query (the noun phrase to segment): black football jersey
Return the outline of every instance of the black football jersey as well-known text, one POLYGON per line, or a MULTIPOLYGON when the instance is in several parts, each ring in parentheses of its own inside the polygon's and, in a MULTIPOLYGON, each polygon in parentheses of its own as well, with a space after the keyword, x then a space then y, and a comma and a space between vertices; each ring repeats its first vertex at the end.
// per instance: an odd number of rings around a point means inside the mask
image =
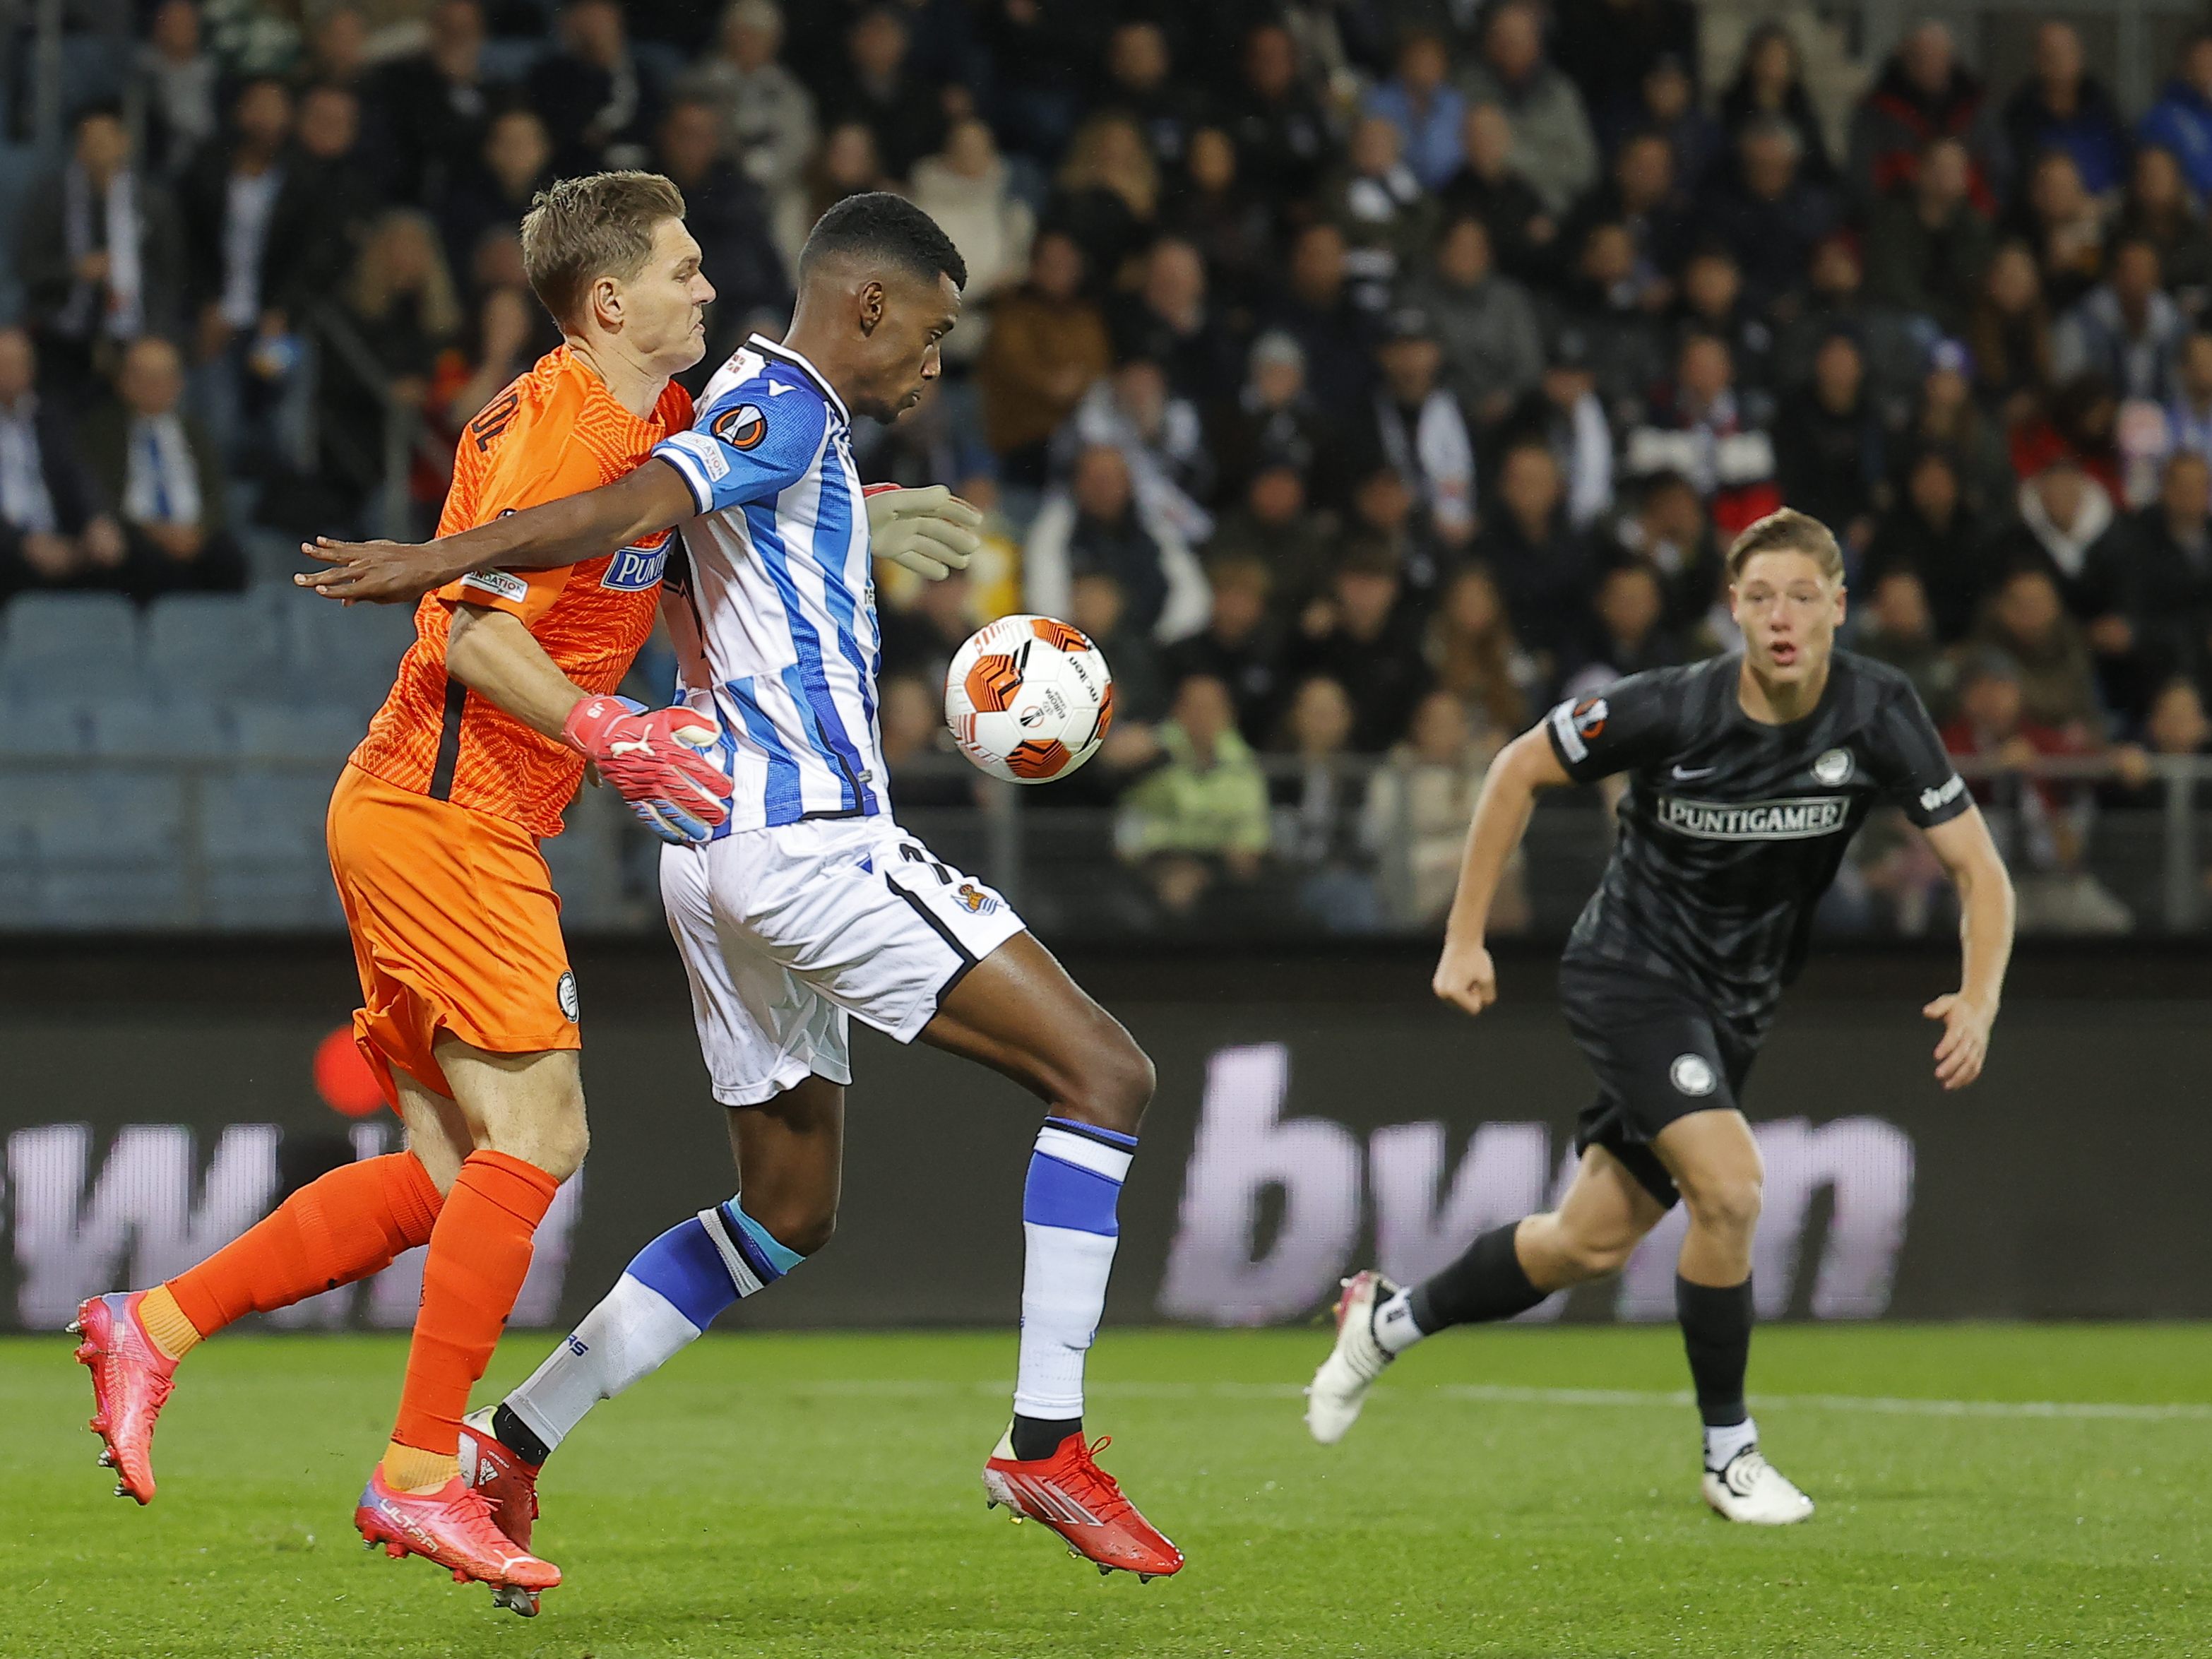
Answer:
POLYGON ((1876 804, 1889 800, 1923 829, 1965 813, 1971 799, 1911 683, 1893 668, 1838 649, 1818 707, 1801 720, 1776 726, 1753 720, 1738 702, 1741 654, 1638 674, 1553 709, 1544 722, 1554 753, 1577 782, 1627 774, 1616 844, 1601 882, 1575 926, 1564 959, 1649 972, 1686 984, 1724 1018, 1762 1027, 1803 961, 1815 903, 1833 879, 1850 837, 1876 804))

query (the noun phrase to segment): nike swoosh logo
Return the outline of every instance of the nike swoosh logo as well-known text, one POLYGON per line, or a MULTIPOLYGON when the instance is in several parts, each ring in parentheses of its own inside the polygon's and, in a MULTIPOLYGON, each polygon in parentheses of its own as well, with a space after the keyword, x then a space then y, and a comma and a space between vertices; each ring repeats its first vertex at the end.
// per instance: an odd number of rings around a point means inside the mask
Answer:
POLYGON ((773 398, 782 395, 793 389, 787 383, 771 383, 769 389, 769 397, 773 398))
POLYGON ((1672 776, 1675 781, 1686 781, 1705 778, 1711 775, 1717 770, 1717 766, 1710 766, 1699 769, 1686 769, 1678 764, 1672 769, 1672 776))

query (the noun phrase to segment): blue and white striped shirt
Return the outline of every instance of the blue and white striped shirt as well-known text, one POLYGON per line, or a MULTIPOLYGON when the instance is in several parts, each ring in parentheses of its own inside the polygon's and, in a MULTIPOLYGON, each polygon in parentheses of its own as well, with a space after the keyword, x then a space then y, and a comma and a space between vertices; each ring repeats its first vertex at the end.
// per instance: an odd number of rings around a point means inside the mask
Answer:
POLYGON ((757 335, 716 372, 699 401, 694 428, 666 438, 652 452, 684 477, 702 517, 684 532, 690 556, 689 605, 669 607, 687 705, 714 714, 722 738, 718 762, 736 781, 728 822, 717 834, 822 817, 872 816, 890 810, 878 729, 876 679, 881 663, 866 516, 850 447, 850 416, 835 391, 803 357, 757 335))

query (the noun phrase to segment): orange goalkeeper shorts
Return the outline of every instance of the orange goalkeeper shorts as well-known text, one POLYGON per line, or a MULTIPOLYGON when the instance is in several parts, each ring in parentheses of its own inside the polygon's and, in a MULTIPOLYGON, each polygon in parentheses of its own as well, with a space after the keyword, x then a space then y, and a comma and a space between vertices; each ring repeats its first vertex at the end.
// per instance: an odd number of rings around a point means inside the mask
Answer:
POLYGON ((560 903, 534 836, 520 823, 397 787, 350 763, 334 788, 327 820, 328 854, 354 946, 365 1005, 355 1012, 355 1039, 392 1105, 398 1107, 394 1068, 443 1096, 453 1092, 432 1050, 442 1032, 489 1053, 521 1054, 580 1047, 575 984, 558 924, 560 903))

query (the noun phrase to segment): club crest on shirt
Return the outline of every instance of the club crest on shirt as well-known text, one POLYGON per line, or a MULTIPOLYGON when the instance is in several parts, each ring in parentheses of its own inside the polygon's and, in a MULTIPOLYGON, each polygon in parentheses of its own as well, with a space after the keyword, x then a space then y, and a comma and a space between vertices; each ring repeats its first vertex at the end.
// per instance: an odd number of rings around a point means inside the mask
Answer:
POLYGON ((973 880, 961 882, 954 890, 954 897, 973 915, 989 915, 998 908, 1000 901, 981 890, 973 880))
POLYGON ((1835 787, 1843 784, 1852 775, 1855 764, 1853 756, 1848 749, 1838 747, 1825 751, 1814 763, 1811 769, 1815 779, 1824 786, 1835 787))
POLYGON ((749 451, 757 447, 764 439, 767 428, 764 411, 757 405, 749 402, 734 405, 716 416, 709 428, 717 439, 739 451, 749 451))

